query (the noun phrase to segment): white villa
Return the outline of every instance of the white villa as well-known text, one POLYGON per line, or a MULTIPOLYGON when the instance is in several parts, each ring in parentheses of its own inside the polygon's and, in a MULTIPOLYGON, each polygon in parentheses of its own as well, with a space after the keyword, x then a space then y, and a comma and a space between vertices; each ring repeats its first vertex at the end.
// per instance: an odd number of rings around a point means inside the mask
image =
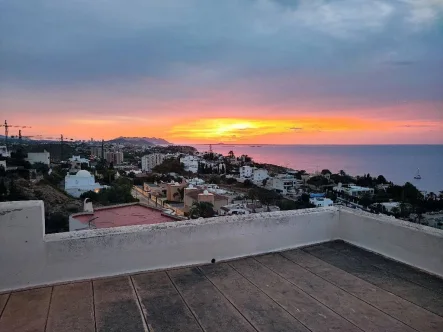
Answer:
POLYGON ((254 168, 253 171, 252 178, 253 176, 252 181, 255 183, 260 183, 264 180, 269 178, 268 172, 266 169, 262 169, 254 168))
POLYGON ((294 176, 281 174, 273 178, 270 178, 269 185, 272 189, 284 195, 286 195, 289 193, 295 193, 295 190, 298 186, 298 181, 294 176))
POLYGON ((326 207, 331 206, 333 205, 333 201, 331 199, 322 197, 312 197, 314 198, 310 198, 310 203, 314 205, 316 206, 314 207, 326 207))
POLYGON ((71 174, 66 175, 65 180, 65 191, 72 196, 76 197, 80 197, 80 195, 84 193, 89 191, 93 191, 97 192, 106 187, 101 185, 95 181, 95 177, 86 170, 80 170, 74 175, 69 175, 71 174))
POLYGON ((250 166, 242 166, 239 168, 240 178, 250 178, 252 176, 253 172, 253 168, 250 166))
POLYGON ((337 186, 333 187, 333 191, 340 193, 345 193, 349 195, 350 196, 357 197, 361 196, 365 194, 373 195, 374 193, 374 188, 370 188, 353 185, 343 186, 340 182, 337 186))

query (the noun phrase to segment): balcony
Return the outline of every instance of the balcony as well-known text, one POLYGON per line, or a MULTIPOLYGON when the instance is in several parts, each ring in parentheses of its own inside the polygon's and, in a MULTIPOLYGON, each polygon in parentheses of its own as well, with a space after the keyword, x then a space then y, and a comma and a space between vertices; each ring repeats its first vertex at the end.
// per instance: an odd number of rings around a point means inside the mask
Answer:
POLYGON ((174 222, 158 225, 144 225, 44 235, 43 205, 40 201, 4 203, 0 207, 0 331, 330 331, 443 331, 443 231, 436 229, 341 208, 325 208, 174 222))

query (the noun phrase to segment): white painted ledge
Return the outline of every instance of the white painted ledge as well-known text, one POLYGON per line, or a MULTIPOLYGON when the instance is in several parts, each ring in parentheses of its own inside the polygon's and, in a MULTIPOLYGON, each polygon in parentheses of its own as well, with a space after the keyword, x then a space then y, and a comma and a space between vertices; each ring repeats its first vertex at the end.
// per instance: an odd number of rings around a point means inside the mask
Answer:
POLYGON ((208 263, 214 258, 218 261, 288 249, 337 239, 341 239, 436 274, 443 276, 443 231, 395 220, 388 220, 350 210, 334 207, 287 211, 171 222, 160 224, 130 226, 44 235, 44 208, 41 201, 0 203, 0 292, 43 285, 144 271, 208 263))

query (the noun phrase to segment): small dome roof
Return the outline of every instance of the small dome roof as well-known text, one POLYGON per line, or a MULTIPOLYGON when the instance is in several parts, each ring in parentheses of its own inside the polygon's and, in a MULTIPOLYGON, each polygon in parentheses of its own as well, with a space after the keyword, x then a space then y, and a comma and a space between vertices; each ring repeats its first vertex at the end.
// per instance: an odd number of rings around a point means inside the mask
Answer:
POLYGON ((81 170, 77 172, 76 176, 79 177, 89 177, 92 175, 86 170, 81 170))

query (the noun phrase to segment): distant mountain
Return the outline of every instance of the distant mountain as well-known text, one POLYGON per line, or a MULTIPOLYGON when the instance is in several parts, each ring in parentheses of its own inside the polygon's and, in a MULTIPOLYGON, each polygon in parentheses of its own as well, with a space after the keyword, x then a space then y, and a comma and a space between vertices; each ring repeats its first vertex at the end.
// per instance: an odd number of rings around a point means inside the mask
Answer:
POLYGON ((151 137, 121 137, 123 136, 107 141, 108 143, 123 144, 147 145, 166 145, 171 144, 171 143, 161 138, 151 137))

